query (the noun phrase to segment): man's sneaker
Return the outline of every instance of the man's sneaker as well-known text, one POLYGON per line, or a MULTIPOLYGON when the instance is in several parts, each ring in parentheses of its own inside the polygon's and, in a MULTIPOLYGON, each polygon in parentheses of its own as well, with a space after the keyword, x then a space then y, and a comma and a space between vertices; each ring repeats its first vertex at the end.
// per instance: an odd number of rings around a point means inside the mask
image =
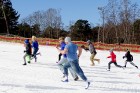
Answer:
POLYGON ((87 82, 87 84, 85 88, 86 89, 88 89, 90 84, 90 82, 87 82))
POLYGON ((23 65, 27 65, 25 62, 23 65))
POLYGON ((134 66, 137 68, 138 70, 138 66, 134 66))
POLYGON ((77 81, 79 79, 78 76, 73 80, 77 81))
POLYGON ((68 82, 68 79, 64 79, 66 80, 62 80, 62 82, 68 82))
POLYGON ((108 71, 110 71, 110 69, 105 69, 108 71))

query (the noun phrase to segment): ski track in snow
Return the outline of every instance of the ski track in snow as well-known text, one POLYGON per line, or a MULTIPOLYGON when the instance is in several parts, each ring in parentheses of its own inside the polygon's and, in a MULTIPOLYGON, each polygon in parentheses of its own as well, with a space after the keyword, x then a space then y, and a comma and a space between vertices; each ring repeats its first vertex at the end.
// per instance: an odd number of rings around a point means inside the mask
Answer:
MULTIPOLYGON (((0 93, 140 93, 140 78, 138 75, 140 74, 140 70, 134 67, 128 63, 126 69, 119 68, 115 67, 112 63, 111 67, 111 71, 106 71, 110 59, 105 58, 109 55, 109 51, 103 51, 97 50, 97 53, 96 58, 100 58, 100 63, 99 65, 96 61, 94 66, 90 66, 90 62, 89 57, 90 57, 90 53, 83 50, 79 63, 84 72, 91 84, 88 90, 85 90, 85 87, 86 83, 80 79, 78 81, 74 81, 71 75, 69 75, 69 82, 61 82, 63 76, 56 63, 58 59, 58 54, 59 54, 56 48, 55 47, 47 46, 41 46, 40 44, 40 48, 41 56, 38 55, 38 62, 34 63, 34 58, 31 62, 31 64, 27 64, 27 66, 23 66, 24 47, 23 44, 4 42, 0 41, 0 89, 0 93)), ((126 52, 118 52, 114 51, 117 56, 117 60, 119 65, 124 65, 124 63, 125 59, 121 59, 125 53, 126 52)), ((140 69, 140 54, 138 53, 131 53, 134 57, 134 62, 140 69)))

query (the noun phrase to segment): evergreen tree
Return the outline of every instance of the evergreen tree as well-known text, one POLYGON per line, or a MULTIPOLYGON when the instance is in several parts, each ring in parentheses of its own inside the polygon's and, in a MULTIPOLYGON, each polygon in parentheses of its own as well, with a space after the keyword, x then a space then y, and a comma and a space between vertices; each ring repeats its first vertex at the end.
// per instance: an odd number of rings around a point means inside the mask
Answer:
POLYGON ((89 39, 90 39, 91 33, 92 35, 91 28, 91 27, 87 20, 83 20, 79 19, 81 20, 77 20, 75 24, 70 27, 71 31, 70 36, 71 34, 72 39, 76 40, 80 40, 85 41, 89 39))
POLYGON ((12 4, 10 0, 0 0, 0 31, 1 29, 0 33, 15 34, 15 35, 18 34, 18 30, 17 32, 18 28, 17 26, 18 22, 18 19, 20 15, 19 16, 18 11, 17 13, 15 9, 13 9, 12 4))

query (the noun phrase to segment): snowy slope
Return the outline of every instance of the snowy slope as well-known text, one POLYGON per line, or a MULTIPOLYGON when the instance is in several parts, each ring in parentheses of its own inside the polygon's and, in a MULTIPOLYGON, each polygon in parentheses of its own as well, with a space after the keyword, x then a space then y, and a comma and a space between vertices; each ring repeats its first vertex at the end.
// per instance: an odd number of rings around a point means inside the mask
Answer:
MULTIPOLYGON (((62 77, 62 73, 61 72, 58 68, 56 64, 56 62, 58 59, 58 54, 59 54, 55 47, 45 46, 40 46, 40 51, 42 55, 43 56, 38 56, 38 61, 36 64, 33 59, 30 65, 29 63, 27 66, 23 66, 23 54, 24 48, 23 44, 12 43, 4 42, 0 42, 0 93, 140 93, 140 77, 138 77, 140 70, 134 67, 128 63, 127 68, 125 69, 115 67, 112 63, 112 66, 111 71, 106 71, 107 66, 110 59, 105 58, 109 55, 109 51, 103 51, 97 50, 97 54, 96 58, 100 58, 102 63, 98 64, 97 61, 95 66, 90 66, 90 62, 89 59, 90 53, 83 50, 82 56, 80 58, 80 62, 79 62, 85 74, 91 83, 91 84, 88 90, 85 90, 85 82, 83 82, 80 78, 79 81, 74 81, 70 74, 69 77, 69 82, 67 83, 61 82, 62 77)), ((119 65, 124 65, 124 63, 125 59, 122 59, 122 56, 126 53, 122 52, 114 52, 117 56, 117 60, 119 65)), ((134 57, 134 63, 140 67, 140 54, 134 53, 132 53, 134 57)))

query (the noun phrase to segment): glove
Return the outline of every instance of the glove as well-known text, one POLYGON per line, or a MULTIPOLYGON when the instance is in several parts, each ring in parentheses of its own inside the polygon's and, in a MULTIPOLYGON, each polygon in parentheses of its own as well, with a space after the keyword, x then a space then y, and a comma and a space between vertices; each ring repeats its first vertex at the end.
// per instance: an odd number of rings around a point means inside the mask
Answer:
POLYGON ((126 56, 123 56, 123 60, 125 57, 126 56))
POLYGON ((26 52, 24 49, 24 54, 26 52))

